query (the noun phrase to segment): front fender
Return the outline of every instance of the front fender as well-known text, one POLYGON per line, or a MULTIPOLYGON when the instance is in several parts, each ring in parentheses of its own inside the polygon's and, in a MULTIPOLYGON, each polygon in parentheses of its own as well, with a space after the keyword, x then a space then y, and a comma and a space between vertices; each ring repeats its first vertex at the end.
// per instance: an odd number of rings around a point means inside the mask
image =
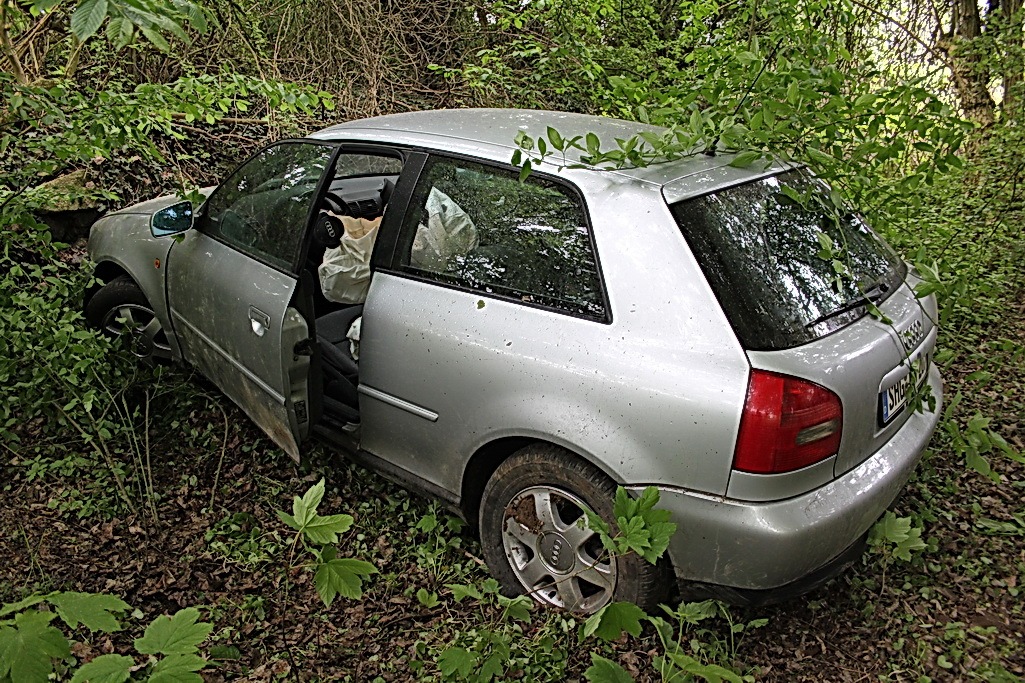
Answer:
MULTIPOLYGON (((143 292, 164 329, 176 360, 180 360, 181 356, 168 313, 165 282, 165 270, 169 252, 175 243, 174 237, 154 238, 150 232, 149 224, 152 211, 163 206, 157 206, 148 213, 130 213, 125 211, 107 215, 92 226, 88 242, 89 257, 99 270, 106 264, 114 264, 129 275, 143 292)), ((167 205, 174 203, 175 198, 168 198, 167 205)))

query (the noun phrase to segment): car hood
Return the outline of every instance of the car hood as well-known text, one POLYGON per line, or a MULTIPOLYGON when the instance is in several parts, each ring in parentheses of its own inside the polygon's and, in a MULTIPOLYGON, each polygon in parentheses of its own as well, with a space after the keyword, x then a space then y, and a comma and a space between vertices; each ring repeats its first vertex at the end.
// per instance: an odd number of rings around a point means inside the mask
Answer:
MULTIPOLYGON (((136 215, 151 215, 155 212, 181 201, 183 201, 180 195, 166 195, 132 205, 108 214, 108 216, 133 214, 136 215)), ((198 190, 204 197, 208 197, 217 186, 208 186, 198 190)))

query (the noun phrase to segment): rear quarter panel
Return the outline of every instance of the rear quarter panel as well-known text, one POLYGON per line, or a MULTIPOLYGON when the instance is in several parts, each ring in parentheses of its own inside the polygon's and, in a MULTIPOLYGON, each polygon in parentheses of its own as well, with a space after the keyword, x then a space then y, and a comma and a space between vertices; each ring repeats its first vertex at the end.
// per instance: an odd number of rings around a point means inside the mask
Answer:
POLYGON ((373 399, 361 398, 364 448, 450 491, 459 492, 466 462, 482 445, 506 436, 529 436, 557 443, 593 462, 618 482, 634 484, 661 483, 718 494, 725 494, 748 374, 747 359, 690 254, 655 185, 641 187, 610 175, 588 173, 579 179, 586 196, 610 304, 611 322, 598 322, 385 273, 375 275, 364 314, 362 348, 376 360, 361 363, 361 382, 374 389, 403 385, 401 398, 438 414, 436 423, 373 399))

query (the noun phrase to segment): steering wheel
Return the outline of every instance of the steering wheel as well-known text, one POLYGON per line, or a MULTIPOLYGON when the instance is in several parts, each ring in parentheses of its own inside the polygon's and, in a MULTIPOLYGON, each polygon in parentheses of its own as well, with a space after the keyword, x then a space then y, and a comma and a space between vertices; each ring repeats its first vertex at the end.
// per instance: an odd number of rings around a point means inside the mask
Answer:
POLYGON ((317 217, 313 226, 313 240, 320 246, 326 248, 335 248, 339 246, 341 238, 344 232, 344 227, 339 216, 347 216, 351 214, 345 202, 336 194, 328 192, 324 197, 317 217))
POLYGON ((328 210, 335 215, 342 216, 352 216, 351 212, 346 202, 336 193, 329 191, 324 196, 322 201, 321 214, 328 210))

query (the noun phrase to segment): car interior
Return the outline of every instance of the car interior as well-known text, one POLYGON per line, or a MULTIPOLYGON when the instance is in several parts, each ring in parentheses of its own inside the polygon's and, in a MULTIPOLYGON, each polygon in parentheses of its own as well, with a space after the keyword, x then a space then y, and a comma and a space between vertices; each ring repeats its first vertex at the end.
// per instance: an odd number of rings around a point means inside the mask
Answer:
POLYGON ((320 381, 310 387, 322 384, 322 396, 319 424, 333 430, 338 430, 359 422, 358 397, 358 360, 353 354, 348 334, 353 325, 362 315, 363 304, 339 304, 326 297, 317 273, 327 250, 338 246, 344 230, 340 216, 370 219, 381 217, 397 181, 402 162, 397 158, 360 155, 355 159, 343 155, 339 160, 332 180, 322 199, 314 224, 307 256, 303 282, 309 285, 302 288, 311 293, 317 348, 314 354, 314 364, 321 366, 320 381), (359 168, 355 174, 351 167, 354 161, 359 168), (396 171, 391 173, 381 173, 374 170, 396 171))

